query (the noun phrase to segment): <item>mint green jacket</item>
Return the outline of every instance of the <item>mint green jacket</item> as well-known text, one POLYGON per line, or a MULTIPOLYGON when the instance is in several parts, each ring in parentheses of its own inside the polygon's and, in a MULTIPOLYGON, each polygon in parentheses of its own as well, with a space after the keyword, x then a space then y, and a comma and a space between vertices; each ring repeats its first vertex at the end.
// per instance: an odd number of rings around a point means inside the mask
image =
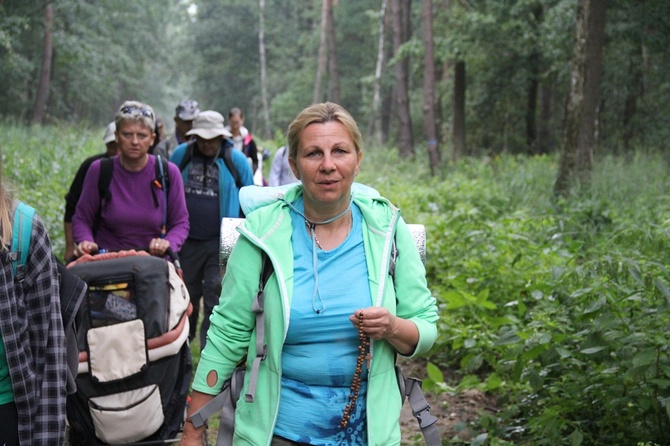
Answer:
MULTIPOLYGON (((248 351, 249 365, 256 354, 256 336, 255 315, 250 309, 258 288, 262 259, 261 251, 266 252, 275 269, 265 288, 265 342, 267 346, 267 358, 261 362, 254 403, 247 403, 244 398, 250 373, 246 373, 244 390, 236 408, 234 445, 262 446, 270 445, 278 412, 281 376, 281 355, 288 328, 293 286, 293 250, 291 240, 292 228, 289 208, 285 202, 276 198, 252 212, 245 211, 247 218, 239 229, 240 237, 230 255, 219 304, 213 311, 206 347, 202 353, 192 389, 214 395, 219 393, 224 382, 248 351)), ((352 195, 363 214, 363 235, 372 301, 361 301, 360 309, 373 305, 386 307, 391 313, 415 323, 419 333, 419 341, 413 355, 425 353, 431 348, 437 336, 437 307, 425 281, 425 270, 411 234, 397 209, 387 199, 354 191, 352 195), (388 269, 394 233, 399 253, 395 271, 395 289, 388 269)), ((399 446, 401 437, 399 423, 401 400, 395 372, 396 350, 387 341, 371 341, 371 351, 373 358, 368 378, 367 409, 368 446, 399 446)), ((303 193, 301 184, 282 189, 285 200, 292 202, 303 193)))

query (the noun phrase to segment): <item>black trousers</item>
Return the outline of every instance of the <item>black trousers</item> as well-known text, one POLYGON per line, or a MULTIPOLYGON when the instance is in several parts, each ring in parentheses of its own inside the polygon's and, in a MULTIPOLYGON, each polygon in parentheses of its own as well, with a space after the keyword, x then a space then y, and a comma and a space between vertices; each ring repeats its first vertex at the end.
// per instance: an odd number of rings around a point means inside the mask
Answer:
POLYGON ((271 444, 271 446, 310 446, 309 444, 305 443, 301 443, 292 441, 282 437, 275 435, 274 434, 271 444))
POLYGON ((12 402, 0 405, 0 444, 7 446, 19 446, 18 427, 18 415, 16 405, 12 402))

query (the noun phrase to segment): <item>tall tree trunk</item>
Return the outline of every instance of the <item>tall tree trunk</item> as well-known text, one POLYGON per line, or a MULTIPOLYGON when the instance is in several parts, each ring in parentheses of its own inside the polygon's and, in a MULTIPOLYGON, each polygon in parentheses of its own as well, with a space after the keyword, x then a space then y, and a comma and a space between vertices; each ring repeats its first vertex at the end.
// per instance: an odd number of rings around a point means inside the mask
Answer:
POLYGON ((540 85, 539 93, 540 111, 539 118, 538 133, 535 153, 541 154, 545 154, 549 153, 552 144, 551 139, 550 125, 552 102, 552 91, 551 87, 548 83, 544 82, 540 85))
POLYGON ((453 118, 452 138, 453 142, 453 158, 455 162, 462 156, 466 154, 465 139, 465 106, 466 84, 466 66, 464 61, 457 61, 454 66, 453 118))
POLYGON ((623 117, 623 143, 626 150, 631 150, 631 141, 635 135, 635 128, 633 120, 637 111, 638 100, 643 95, 643 81, 642 60, 642 45, 638 45, 635 56, 631 58, 629 68, 630 83, 624 106, 623 117))
POLYGON ((266 56, 264 38, 264 22, 265 0, 259 0, 259 48, 261 83, 261 98, 263 110, 265 137, 268 138, 272 137, 271 131, 269 111, 267 88, 266 61, 266 56))
MULTIPOLYGON (((409 67, 409 59, 405 56, 396 63, 395 69, 396 87, 395 85, 396 111, 398 122, 398 138, 399 152, 401 157, 407 157, 413 154, 413 137, 408 95, 409 87, 409 81, 408 77, 409 67)), ((399 53, 401 46, 410 38, 409 13, 411 4, 411 0, 391 0, 391 5, 393 20, 393 47, 395 56, 399 53)))
POLYGON ((440 160, 439 148, 437 138, 437 130, 435 116, 435 75, 434 50, 432 24, 432 0, 423 0, 423 9, 422 13, 423 27, 424 59, 424 76, 423 89, 424 99, 423 104, 424 126, 424 130, 427 142, 430 167, 433 177, 438 172, 440 160))
POLYGON ((582 167, 578 169, 580 180, 589 182, 591 177, 593 160, 593 153, 598 141, 598 115, 600 103, 600 94, 603 66, 603 53, 605 38, 606 0, 590 0, 589 5, 588 22, 587 57, 584 88, 584 113, 581 125, 578 158, 578 165, 582 167))
POLYGON ((562 144, 562 151, 557 178, 554 188, 554 195, 559 196, 567 195, 571 187, 577 183, 588 184, 591 176, 593 150, 596 140, 597 116, 599 101, 600 82, 602 73, 602 52, 604 44, 605 0, 580 0, 578 6, 570 91, 567 99, 562 144))
POLYGON ((41 124, 44 119, 48 97, 50 82, 52 61, 53 49, 52 37, 53 9, 52 0, 46 0, 44 22, 43 54, 40 81, 38 86, 32 120, 32 124, 41 124))
POLYGON ((333 5, 333 0, 327 0, 328 4, 327 29, 328 29, 328 40, 330 75, 330 96, 332 101, 339 104, 340 102, 340 89, 339 80, 337 59, 336 36, 334 16, 333 5))
POLYGON ((328 14, 329 0, 322 0, 321 28, 319 49, 318 54, 318 62, 314 87, 313 96, 313 103, 317 103, 321 102, 322 96, 322 81, 325 76, 328 64, 328 56, 327 52, 328 48, 328 43, 327 39, 328 35, 328 14))
MULTIPOLYGON (((540 71, 540 51, 535 45, 528 58, 528 68, 529 74, 527 94, 526 115, 526 139, 527 153, 535 153, 537 145, 537 105, 540 71)), ((533 19, 533 33, 539 37, 539 27, 543 19, 542 4, 536 3, 532 9, 533 19)))
POLYGON ((375 72, 374 90, 373 95, 372 109, 368 126, 367 133, 370 138, 374 136, 374 140, 381 146, 382 142, 380 110, 381 100, 381 81, 384 58, 385 25, 387 0, 382 0, 380 12, 379 31, 378 48, 375 72))

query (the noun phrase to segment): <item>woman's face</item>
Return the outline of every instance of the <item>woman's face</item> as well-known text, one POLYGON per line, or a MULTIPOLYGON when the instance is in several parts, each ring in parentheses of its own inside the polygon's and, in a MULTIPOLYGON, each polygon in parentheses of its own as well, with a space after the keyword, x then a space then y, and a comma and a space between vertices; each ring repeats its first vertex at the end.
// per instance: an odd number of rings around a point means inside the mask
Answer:
POLYGON ((116 135, 119 148, 120 156, 128 160, 139 160, 146 156, 149 148, 152 144, 155 136, 152 129, 150 129, 140 122, 134 122, 130 121, 122 124, 116 131, 116 135))
POLYGON ((359 165, 362 158, 362 152, 357 152, 352 138, 344 125, 336 121, 331 122, 310 124, 303 130, 300 136, 300 141, 295 160, 289 159, 294 175, 303 182, 305 204, 306 208, 313 206, 319 211, 338 211, 348 204, 351 186, 359 170, 359 165))
POLYGON ((244 120, 241 116, 237 114, 233 114, 233 115, 229 117, 229 122, 230 130, 234 137, 240 135, 240 130, 244 122, 244 120))

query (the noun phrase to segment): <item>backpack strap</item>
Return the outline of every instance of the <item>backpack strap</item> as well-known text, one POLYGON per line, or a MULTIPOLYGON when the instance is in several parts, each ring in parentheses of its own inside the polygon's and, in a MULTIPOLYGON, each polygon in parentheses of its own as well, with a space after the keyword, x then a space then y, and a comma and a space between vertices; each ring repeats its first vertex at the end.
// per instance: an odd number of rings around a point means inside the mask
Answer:
POLYGON ((253 360, 251 369, 251 373, 249 381, 249 386, 245 395, 245 401, 249 403, 254 401, 260 363, 267 357, 267 346, 265 343, 264 318, 264 288, 270 276, 274 270, 272 263, 266 253, 263 252, 263 263, 261 273, 259 279, 259 288, 252 305, 252 310, 256 315, 256 328, 257 332, 256 339, 256 356, 253 360))
MULTIPOLYGON (((234 407, 239 398, 244 381, 244 367, 236 367, 231 378, 225 382, 221 393, 211 400, 189 418, 196 428, 203 426, 208 418, 220 411, 221 413, 219 432, 217 438, 217 446, 230 446, 229 441, 232 437, 231 433, 234 427, 234 407), (232 401, 231 405, 228 400, 232 401)), ((257 354, 253 361, 250 374, 248 391, 245 395, 246 402, 253 402, 255 395, 260 363, 266 358, 267 347, 265 343, 264 322, 264 289, 270 276, 274 272, 274 268, 267 254, 262 252, 263 260, 261 273, 259 277, 259 288, 252 305, 252 309, 256 315, 256 326, 257 330, 256 343, 257 354)))
POLYGON ((107 205, 111 200, 110 186, 114 168, 114 161, 113 157, 105 157, 100 159, 100 168, 98 184, 99 198, 99 204, 98 211, 93 224, 92 233, 95 235, 99 229, 103 207, 107 205))
POLYGON ((427 446, 440 446, 442 445, 436 423, 438 419, 430 413, 430 406, 425 397, 422 390, 422 381, 416 378, 405 378, 400 367, 396 364, 396 373, 401 393, 401 397, 403 402, 408 399, 413 415, 418 421, 427 446))
POLYGON ((168 196, 169 186, 169 177, 167 174, 169 168, 168 161, 160 155, 156 155, 155 168, 155 174, 154 185, 163 191, 165 207, 163 214, 163 222, 161 228, 161 238, 165 238, 167 232, 168 196))
POLYGON ((239 173, 233 161, 232 156, 233 146, 224 142, 224 147, 222 148, 220 156, 222 157, 226 166, 233 177, 236 185, 237 189, 243 187, 239 173))
POLYGON ((30 250, 30 246, 33 220, 35 213, 35 209, 19 201, 15 207, 13 224, 12 229, 11 256, 11 260, 14 277, 17 282, 21 283, 25 280, 27 260, 30 250))

